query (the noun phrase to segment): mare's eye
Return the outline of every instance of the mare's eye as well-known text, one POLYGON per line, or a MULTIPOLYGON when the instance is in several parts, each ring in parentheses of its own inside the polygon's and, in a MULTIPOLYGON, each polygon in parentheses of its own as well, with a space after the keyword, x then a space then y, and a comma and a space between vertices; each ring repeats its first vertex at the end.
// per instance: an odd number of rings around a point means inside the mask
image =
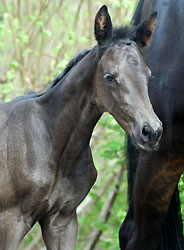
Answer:
POLYGON ((109 82, 113 82, 115 78, 114 77, 112 74, 108 73, 104 75, 104 78, 109 82))

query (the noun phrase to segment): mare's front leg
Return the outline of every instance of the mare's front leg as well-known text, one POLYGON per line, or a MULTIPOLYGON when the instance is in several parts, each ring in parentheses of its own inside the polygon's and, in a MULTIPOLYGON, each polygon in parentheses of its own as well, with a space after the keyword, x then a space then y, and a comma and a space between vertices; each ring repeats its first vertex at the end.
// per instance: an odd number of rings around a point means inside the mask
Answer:
POLYGON ((74 211, 71 215, 67 215, 61 214, 59 211, 45 218, 42 218, 40 222, 43 237, 47 250, 75 250, 77 235, 77 220, 76 211, 74 211))
POLYGON ((126 250, 157 250, 160 238, 161 229, 166 215, 168 211, 169 206, 173 193, 178 182, 181 174, 184 168, 184 158, 182 154, 177 154, 173 152, 159 151, 152 153, 141 153, 140 155, 138 167, 136 175, 134 188, 133 199, 133 217, 132 217, 135 223, 135 234, 133 234, 131 239, 127 245, 126 250))
POLYGON ((135 233, 135 223, 134 219, 133 212, 132 204, 130 204, 129 209, 124 221, 123 222, 120 229, 119 234, 119 239, 120 249, 125 250, 127 249, 127 245, 130 244, 130 243, 134 237, 135 233))

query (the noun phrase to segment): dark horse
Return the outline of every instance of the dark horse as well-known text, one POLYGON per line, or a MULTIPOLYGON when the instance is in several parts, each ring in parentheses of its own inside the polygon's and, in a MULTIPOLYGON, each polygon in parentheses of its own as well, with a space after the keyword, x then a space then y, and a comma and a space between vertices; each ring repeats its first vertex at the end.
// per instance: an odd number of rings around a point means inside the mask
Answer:
POLYGON ((73 68, 68 67, 66 71, 53 81, 50 88, 42 94, 34 94, 16 98, 10 102, 0 104, 0 115, 1 119, 0 126, 0 250, 15 250, 20 242, 37 220, 40 224, 47 249, 54 250, 71 250, 75 249, 77 226, 76 209, 88 193, 95 181, 97 173, 93 161, 89 144, 93 129, 103 112, 108 111, 133 139, 135 144, 142 149, 153 150, 157 148, 162 131, 162 124, 155 114, 148 97, 147 83, 151 73, 149 69, 145 64, 139 48, 148 44, 154 27, 156 16, 152 16, 147 22, 137 28, 113 29, 107 7, 103 6, 96 15, 95 24, 95 35, 98 44, 89 52, 84 53, 73 68), (150 32, 146 32, 149 27, 150 32))
POLYGON ((180 209, 178 193, 176 189, 177 184, 184 169, 184 43, 184 31, 183 27, 184 21, 184 0, 140 0, 134 16, 134 21, 136 25, 144 20, 155 10, 158 14, 157 23, 151 45, 144 55, 147 64, 152 71, 153 76, 150 80, 148 89, 150 98, 155 111, 158 116, 163 123, 163 135, 160 144, 160 150, 153 152, 140 152, 138 158, 138 165, 134 157, 136 153, 135 148, 132 156, 132 144, 129 153, 129 169, 131 172, 129 180, 132 182, 135 169, 137 164, 137 169, 132 195, 130 187, 130 208, 123 224, 120 230, 120 245, 122 250, 155 250, 159 249, 166 250, 179 250, 184 249, 182 231, 182 224, 178 214, 180 209))

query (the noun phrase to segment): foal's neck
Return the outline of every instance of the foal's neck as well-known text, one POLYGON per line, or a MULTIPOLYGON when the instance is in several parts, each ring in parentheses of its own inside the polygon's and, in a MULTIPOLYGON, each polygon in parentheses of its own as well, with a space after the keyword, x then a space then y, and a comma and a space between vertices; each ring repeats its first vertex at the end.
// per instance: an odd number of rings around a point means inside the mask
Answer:
POLYGON ((87 55, 74 67, 66 78, 63 83, 59 84, 59 83, 52 89, 49 90, 44 96, 40 98, 40 103, 43 107, 49 119, 47 126, 49 126, 52 136, 53 145, 58 155, 69 152, 70 156, 75 157, 79 152, 84 145, 88 145, 94 128, 101 115, 101 113, 98 109, 94 98, 95 94, 95 90, 93 88, 93 81, 95 74, 98 62, 97 49, 95 48, 87 55))

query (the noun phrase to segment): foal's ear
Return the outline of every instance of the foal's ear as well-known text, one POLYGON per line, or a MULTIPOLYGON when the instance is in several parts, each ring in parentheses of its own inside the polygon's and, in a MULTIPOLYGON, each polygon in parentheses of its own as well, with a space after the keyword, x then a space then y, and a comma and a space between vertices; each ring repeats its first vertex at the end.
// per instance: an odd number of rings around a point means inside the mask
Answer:
POLYGON ((112 35, 112 24, 110 16, 108 12, 107 6, 105 5, 103 5, 100 9, 96 15, 95 22, 95 36, 98 43, 101 47, 112 35))
POLYGON ((143 23, 137 28, 136 35, 133 40, 141 47, 143 47, 150 44, 152 34, 155 28, 157 17, 157 12, 156 12, 151 15, 149 20, 148 20, 143 23))

